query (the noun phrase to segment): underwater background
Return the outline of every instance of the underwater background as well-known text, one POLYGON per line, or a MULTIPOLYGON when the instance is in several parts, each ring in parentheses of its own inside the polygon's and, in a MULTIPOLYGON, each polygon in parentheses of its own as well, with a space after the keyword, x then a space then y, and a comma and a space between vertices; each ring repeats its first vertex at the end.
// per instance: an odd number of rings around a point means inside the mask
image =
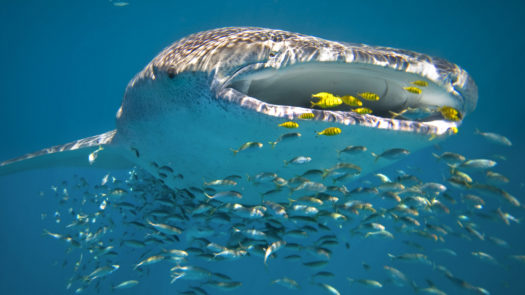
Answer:
MULTIPOLYGON (((523 90, 525 61, 522 56, 525 49, 525 4, 521 1, 175 1, 128 1, 125 6, 102 0, 84 1, 2 1, 0 12, 0 139, 0 161, 55 145, 102 133, 115 127, 115 115, 128 81, 165 47, 177 40, 192 33, 225 26, 256 26, 286 30, 333 40, 402 48, 444 58, 463 67, 472 75, 479 88, 478 108, 466 118, 458 133, 440 144, 418 152, 382 171, 388 174, 407 167, 419 167, 417 177, 444 183, 443 169, 430 154, 452 151, 474 158, 488 158, 501 154, 507 160, 499 160, 495 170, 511 179, 504 189, 524 203, 525 125, 523 90), (476 128, 504 135, 514 143, 509 147, 488 142, 474 132, 476 128)), ((76 288, 65 289, 79 255, 66 253, 68 245, 42 234, 44 229, 58 229, 53 213, 76 205, 58 203, 50 187, 79 174, 94 184, 98 182, 108 171, 66 168, 33 171, 0 177, 0 294, 72 294, 76 288)), ((525 231, 522 224, 488 219, 479 222, 484 231, 507 241, 509 247, 501 247, 487 241, 451 239, 442 247, 455 249, 457 256, 432 253, 432 260, 447 267, 458 277, 493 294, 525 294, 525 264, 508 257, 525 254, 525 231), (491 253, 499 262, 490 264, 472 255, 473 250, 491 253)), ((395 240, 368 240, 348 237, 333 249, 332 260, 325 270, 334 273, 335 277, 323 280, 345 294, 415 294, 411 286, 399 287, 387 283, 381 288, 372 288, 356 283, 350 284, 346 277, 388 280, 382 265, 393 264, 385 253, 401 253, 402 243, 395 240)), ((239 288, 228 290, 206 289, 209 294, 300 294, 330 294, 327 290, 309 282, 311 274, 320 270, 280 260, 271 261, 265 268, 261 257, 247 257, 238 260, 218 262, 207 267, 215 272, 226 274, 242 284, 239 288), (285 275, 301 282, 301 290, 291 290, 270 282, 285 275)), ((105 278, 99 289, 86 289, 82 293, 171 294, 188 291, 188 286, 199 286, 198 282, 180 281, 170 284, 169 266, 155 265, 137 275, 130 268, 137 263, 135 254, 117 248, 122 269, 105 278), (112 291, 111 286, 132 278, 141 282, 132 288, 112 291)), ((483 294, 460 287, 429 266, 414 264, 396 264, 405 274, 424 286, 427 279, 448 294, 483 294)), ((525 215, 523 209, 501 204, 503 208, 520 220, 525 215)), ((112 175, 126 178, 126 171, 114 171, 112 175)), ((120 232, 117 221, 111 231, 120 232)), ((421 242, 424 247, 435 247, 429 242, 421 242)))

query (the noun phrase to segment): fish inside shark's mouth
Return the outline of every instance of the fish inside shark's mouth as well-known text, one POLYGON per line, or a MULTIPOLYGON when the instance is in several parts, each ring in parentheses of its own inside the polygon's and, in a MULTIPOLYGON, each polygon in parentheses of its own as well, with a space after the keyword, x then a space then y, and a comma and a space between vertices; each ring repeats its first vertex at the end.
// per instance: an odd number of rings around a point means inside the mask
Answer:
POLYGON ((457 94, 451 94, 443 87, 419 75, 369 64, 319 63, 297 64, 277 69, 273 68, 266 68, 256 69, 252 66, 241 70, 227 83, 226 87, 234 89, 248 96, 269 104, 295 107, 321 109, 325 110, 363 113, 369 110, 372 115, 383 118, 392 118, 422 122, 447 119, 442 111, 443 107, 458 110, 457 121, 462 120, 462 101, 457 94), (321 92, 331 93, 336 97, 353 96, 362 103, 358 106, 353 106, 343 103, 328 107, 320 107, 311 103, 318 103, 320 98, 311 96, 321 92), (364 99, 363 93, 376 94, 378 99, 364 99))

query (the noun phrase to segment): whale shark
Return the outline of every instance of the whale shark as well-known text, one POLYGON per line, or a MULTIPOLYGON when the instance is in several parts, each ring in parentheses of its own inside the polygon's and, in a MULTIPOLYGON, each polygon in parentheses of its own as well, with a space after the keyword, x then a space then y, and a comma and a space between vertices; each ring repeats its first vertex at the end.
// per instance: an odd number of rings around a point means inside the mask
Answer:
POLYGON ((401 149, 412 152, 440 141, 457 132, 462 120, 475 109, 478 95, 476 83, 464 69, 443 59, 406 50, 352 43, 331 41, 316 37, 280 30, 251 27, 228 27, 193 34, 178 41, 166 48, 129 82, 116 115, 116 128, 105 133, 48 148, 0 163, 0 175, 51 167, 91 167, 110 169, 142 168, 171 188, 202 187, 204 182, 236 175, 246 179, 237 189, 243 193, 242 203, 260 203, 260 195, 253 183, 253 176, 263 172, 274 173, 286 180, 310 170, 328 171, 340 163, 351 163, 361 169, 353 179, 393 163, 397 158, 373 157, 391 149, 401 149), (377 94, 380 99, 376 101, 363 100, 363 104, 371 113, 360 113, 343 104, 329 108, 312 107, 312 93, 326 92, 339 96, 354 95, 365 92, 377 94), (356 156, 337 152, 350 145, 367 147, 367 152, 356 156), (461 116, 456 120, 451 120, 438 111, 444 107, 454 108, 461 116), (340 134, 324 137, 321 131, 332 127, 339 128, 340 134), (293 130, 278 125, 286 121, 298 122, 299 127, 293 130), (289 161, 298 157, 307 157, 312 160, 298 165, 289 161), (416 91, 407 91, 416 81, 423 86, 416 91), (303 114, 313 114, 305 121, 303 114))

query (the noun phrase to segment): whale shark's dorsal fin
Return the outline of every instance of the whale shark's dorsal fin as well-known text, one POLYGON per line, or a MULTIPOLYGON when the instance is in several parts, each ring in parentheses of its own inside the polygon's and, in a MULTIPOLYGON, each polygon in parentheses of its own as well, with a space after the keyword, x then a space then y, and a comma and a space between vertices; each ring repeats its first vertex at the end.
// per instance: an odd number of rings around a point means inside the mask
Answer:
POLYGON ((123 169, 133 167, 133 163, 124 156, 128 153, 132 153, 132 151, 123 151, 123 148, 112 143, 117 130, 113 130, 102 134, 82 139, 65 144, 48 148, 29 154, 0 163, 0 176, 28 170, 44 168, 61 167, 86 167, 109 168, 121 168, 123 169))

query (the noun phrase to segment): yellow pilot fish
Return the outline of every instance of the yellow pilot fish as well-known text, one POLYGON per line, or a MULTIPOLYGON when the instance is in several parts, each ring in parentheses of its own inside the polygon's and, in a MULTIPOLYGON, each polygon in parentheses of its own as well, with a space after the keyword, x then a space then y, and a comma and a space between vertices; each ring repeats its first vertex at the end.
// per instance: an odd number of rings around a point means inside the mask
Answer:
POLYGON ((330 97, 334 97, 335 96, 331 93, 325 92, 318 92, 320 93, 312 94, 312 98, 316 98, 325 99, 330 97))
POLYGON ((321 135, 330 136, 334 136, 340 134, 342 132, 340 128, 334 127, 330 127, 320 132, 317 132, 317 136, 321 135))
POLYGON ((318 106, 322 108, 329 108, 338 106, 342 104, 342 102, 341 98, 333 95, 333 94, 325 92, 320 92, 316 94, 311 95, 313 96, 311 97, 320 98, 319 102, 315 102, 311 101, 311 107, 318 106))
POLYGON ((352 110, 354 112, 360 114, 371 114, 372 112, 372 110, 368 108, 362 107, 361 108, 357 108, 352 110))
POLYGON ((376 94, 371 92, 361 92, 363 93, 358 93, 359 96, 366 100, 373 101, 377 101, 381 98, 376 94))
POLYGON ((461 113, 456 109, 452 107, 448 106, 444 106, 439 108, 438 109, 438 110, 446 120, 453 121, 457 121, 461 120, 461 113))
POLYGON ((349 95, 345 96, 342 96, 341 98, 343 102, 344 103, 350 106, 362 106, 362 102, 360 100, 353 96, 349 95))
POLYGON ((299 118, 301 119, 310 120, 308 119, 312 119, 316 116, 312 113, 304 113, 300 115, 299 118))
POLYGON ((279 127, 292 128, 290 129, 294 128, 298 128, 299 126, 299 124, 295 122, 291 121, 289 121, 278 125, 279 127))
POLYGON ((412 82, 411 83, 411 84, 416 85, 422 87, 426 87, 428 86, 428 82, 423 80, 417 80, 412 82))
POLYGON ((417 94, 421 94, 422 92, 422 90, 420 88, 411 86, 409 87, 404 87, 405 90, 412 93, 417 94))

